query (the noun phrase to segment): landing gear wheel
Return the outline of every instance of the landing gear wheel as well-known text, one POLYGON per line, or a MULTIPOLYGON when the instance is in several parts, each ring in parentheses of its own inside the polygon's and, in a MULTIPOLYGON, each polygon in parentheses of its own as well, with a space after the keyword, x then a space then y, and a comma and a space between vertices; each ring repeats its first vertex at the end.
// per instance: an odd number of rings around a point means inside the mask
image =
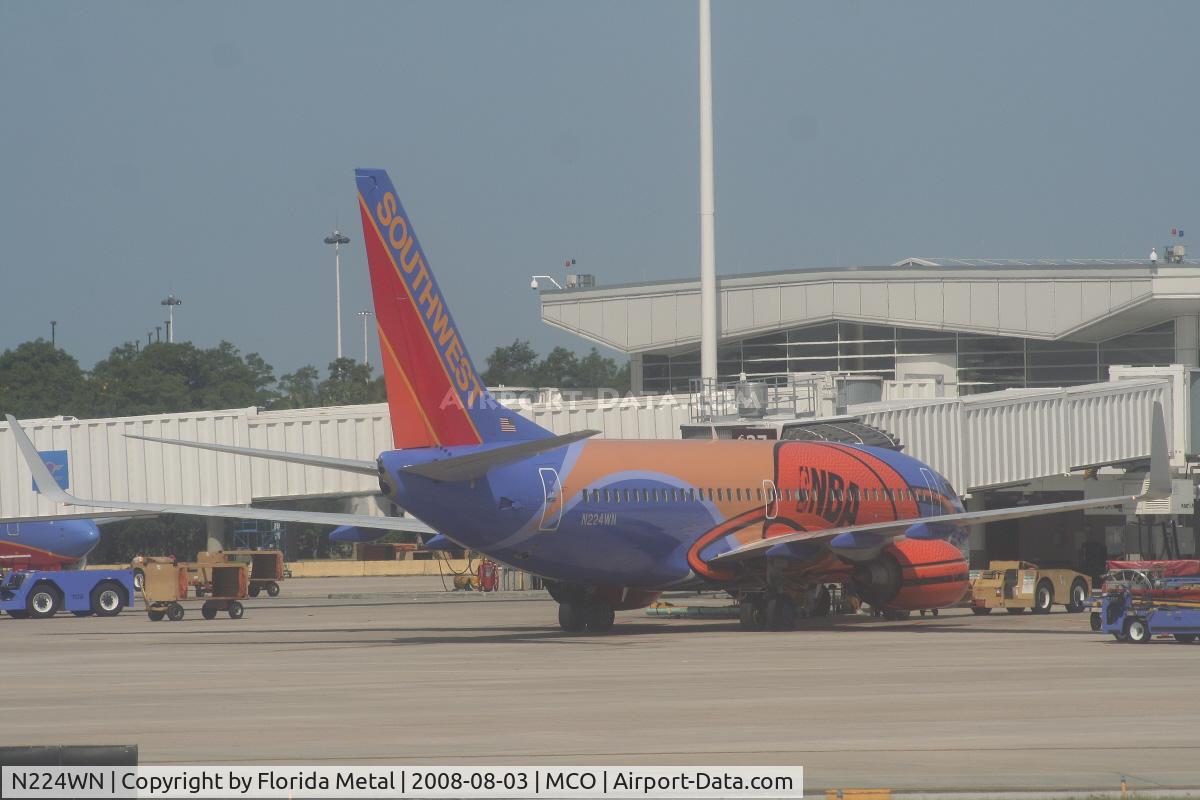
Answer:
POLYGON ((613 609, 605 603, 598 601, 591 601, 585 607, 585 624, 588 631, 594 633, 603 633, 611 630, 615 620, 615 614, 613 609))
POLYGON ((172 603, 167 607, 166 614, 167 618, 172 622, 182 620, 185 615, 185 609, 178 603, 172 603))
POLYGON ((1175 634, 1174 637, 1177 642, 1184 644, 1188 644, 1193 642, 1197 639, 1197 634, 1175 634))
POLYGON ((1036 587, 1033 613, 1038 614, 1046 614, 1050 612, 1053 599, 1053 593, 1052 586, 1049 581, 1043 581, 1036 587))
POLYGON ((765 607, 763 602, 758 598, 743 597, 739 602, 739 623, 742 630, 755 631, 761 631, 766 629, 765 607))
POLYGON ((1005 609, 1007 613, 1015 615, 1024 613, 1026 609, 1021 607, 1015 608, 1010 607, 1005 609))
POLYGON ((1089 621, 1090 629, 1094 632, 1099 632, 1102 627, 1102 619, 1099 612, 1091 612, 1089 621))
POLYGON ((258 585, 249 587, 248 593, 252 597, 258 597, 260 593, 261 589, 258 585))
POLYGON ((280 587, 277 582, 272 581, 266 584, 266 591, 269 597, 277 597, 280 593, 280 587))
POLYGON ((218 610, 212 602, 206 602, 202 605, 201 612, 202 617, 207 620, 212 620, 217 616, 218 610))
POLYGON ((228 616, 232 619, 240 619, 244 614, 244 607, 239 601, 231 601, 227 610, 228 616))
POLYGON ((796 611, 795 606, 790 597, 778 595, 770 597, 767 601, 765 615, 768 630, 781 631, 791 630, 795 627, 796 619, 796 611))
POLYGON ((1072 585, 1070 592, 1069 601, 1067 605, 1067 611, 1071 613, 1079 613, 1083 611, 1087 602, 1087 588, 1085 583, 1080 580, 1076 580, 1072 585))
POLYGON ((582 603, 568 601, 559 603, 558 619, 561 630, 569 632, 578 632, 586 629, 586 619, 582 603))
POLYGON ((147 613, 149 619, 154 622, 161 621, 164 617, 166 613, 162 610, 149 610, 147 613))
POLYGON ((987 615, 992 612, 992 608, 988 607, 972 607, 972 613, 976 615, 987 615))
POLYGON ((99 616, 109 617, 117 615, 123 610, 125 603, 123 590, 115 584, 110 582, 106 582, 98 585, 92 590, 90 598, 90 609, 99 616))
POLYGON ((1145 621, 1139 618, 1131 618, 1125 624, 1125 634, 1127 642, 1139 644, 1148 642, 1152 636, 1149 628, 1145 621))
POLYGON ((60 602, 57 592, 48 586, 34 587, 27 600, 26 609, 30 617, 35 619, 52 617, 58 611, 60 602))

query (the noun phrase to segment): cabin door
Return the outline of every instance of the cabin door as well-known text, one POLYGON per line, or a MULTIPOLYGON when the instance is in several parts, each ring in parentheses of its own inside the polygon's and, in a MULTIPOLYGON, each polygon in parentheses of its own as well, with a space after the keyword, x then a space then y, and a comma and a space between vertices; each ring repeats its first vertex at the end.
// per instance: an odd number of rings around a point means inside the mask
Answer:
POLYGON ((775 520, 778 514, 779 499, 777 487, 772 480, 767 479, 762 481, 765 504, 765 515, 767 520, 775 520))
POLYGON ((539 529, 539 531, 548 532, 556 531, 560 522, 562 511, 562 490, 558 473, 553 467, 540 467, 539 473, 544 495, 544 501, 539 529))

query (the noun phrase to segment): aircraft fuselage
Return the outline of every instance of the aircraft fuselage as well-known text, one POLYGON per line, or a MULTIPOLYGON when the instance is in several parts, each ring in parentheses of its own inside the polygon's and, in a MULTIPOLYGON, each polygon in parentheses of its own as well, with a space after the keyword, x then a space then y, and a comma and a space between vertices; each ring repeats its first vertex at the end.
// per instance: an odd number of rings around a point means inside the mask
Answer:
MULTIPOLYGON (((392 499, 423 521, 465 546, 544 577, 592 585, 619 585, 656 590, 697 580, 718 585, 730 580, 732 574, 705 561, 738 545, 779 534, 962 512, 959 496, 942 476, 920 461, 893 450, 819 442, 588 440, 497 468, 484 478, 468 483, 442 483, 403 472, 401 467, 474 451, 480 448, 436 448, 393 451, 381 455, 392 499)), ((826 549, 812 546, 811 561, 820 561, 826 549)), ((942 530, 936 538, 961 538, 966 528, 948 536, 942 530)))
POLYGON ((99 541, 99 530, 93 521, 85 519, 0 523, 0 556, 4 556, 0 566, 17 566, 23 568, 46 570, 57 570, 71 566, 89 554, 99 541))

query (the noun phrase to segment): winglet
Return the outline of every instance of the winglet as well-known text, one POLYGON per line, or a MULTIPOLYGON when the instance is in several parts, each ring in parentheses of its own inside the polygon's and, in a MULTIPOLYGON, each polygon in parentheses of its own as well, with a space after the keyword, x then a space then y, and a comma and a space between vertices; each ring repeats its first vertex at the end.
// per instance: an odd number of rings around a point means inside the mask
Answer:
POLYGON ((1163 408, 1162 404, 1156 401, 1153 405, 1151 425, 1151 460, 1147 488, 1140 499, 1147 500, 1163 499, 1172 496, 1172 485, 1169 472, 1168 449, 1163 408))
POLYGON ((70 505, 75 503, 75 498, 62 489, 52 476, 32 442, 14 417, 10 414, 5 414, 6 418, 17 445, 24 459, 31 470, 35 484, 42 495, 53 502, 70 505))

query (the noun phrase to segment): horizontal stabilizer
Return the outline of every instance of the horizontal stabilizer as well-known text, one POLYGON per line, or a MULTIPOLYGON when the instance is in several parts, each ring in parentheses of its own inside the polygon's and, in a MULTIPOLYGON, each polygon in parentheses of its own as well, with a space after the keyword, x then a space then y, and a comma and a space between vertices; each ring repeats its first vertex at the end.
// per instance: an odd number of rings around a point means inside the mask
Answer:
POLYGON ((133 434, 125 434, 126 437, 164 444, 169 444, 274 460, 376 476, 378 470, 376 462, 313 455, 193 441, 169 439, 133 434))
POLYGON ((464 455, 450 457, 402 468, 401 472, 443 482, 465 481, 482 477, 492 468, 520 460, 524 458, 571 444, 598 434, 597 430, 585 430, 548 438, 538 439, 494 448, 464 455))

